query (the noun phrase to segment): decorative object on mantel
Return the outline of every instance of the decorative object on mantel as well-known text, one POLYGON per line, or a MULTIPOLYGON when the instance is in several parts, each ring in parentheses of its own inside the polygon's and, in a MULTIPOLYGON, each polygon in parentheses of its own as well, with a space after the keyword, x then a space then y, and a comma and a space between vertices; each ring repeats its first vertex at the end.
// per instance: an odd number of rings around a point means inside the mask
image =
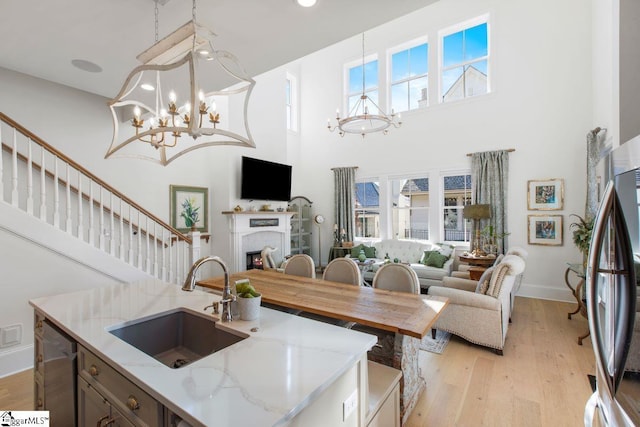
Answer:
POLYGON ((182 232, 194 231, 207 232, 208 216, 208 188, 204 187, 178 186, 170 185, 170 218, 171 226, 182 232))
POLYGON ((240 205, 236 205, 233 210, 234 212, 239 213, 237 212, 242 212, 244 210, 240 205))
POLYGON ((376 132, 382 132, 386 135, 390 126, 397 128, 402 125, 400 114, 395 114, 393 110, 389 116, 366 94, 365 77, 365 65, 364 32, 362 35, 362 94, 352 106, 350 98, 349 105, 350 110, 345 118, 341 118, 338 109, 336 113, 337 125, 331 127, 331 121, 328 119, 327 128, 332 132, 338 129, 339 136, 344 136, 346 133, 359 134, 364 138, 366 134, 376 132))
POLYGON ((247 118, 248 103, 255 81, 249 77, 233 54, 215 48, 212 39, 216 34, 196 22, 196 0, 192 1, 192 20, 176 30, 162 40, 158 41, 158 4, 162 0, 155 0, 155 44, 136 57, 142 64, 131 71, 120 91, 108 104, 113 118, 114 137, 105 157, 130 157, 154 161, 165 166, 180 156, 198 148, 219 145, 235 145, 256 148, 249 130, 247 118), (243 105, 242 118, 228 119, 228 105, 243 105), (119 124, 127 117, 131 118, 130 127, 119 131, 119 124), (218 110, 216 102, 223 108, 218 110))

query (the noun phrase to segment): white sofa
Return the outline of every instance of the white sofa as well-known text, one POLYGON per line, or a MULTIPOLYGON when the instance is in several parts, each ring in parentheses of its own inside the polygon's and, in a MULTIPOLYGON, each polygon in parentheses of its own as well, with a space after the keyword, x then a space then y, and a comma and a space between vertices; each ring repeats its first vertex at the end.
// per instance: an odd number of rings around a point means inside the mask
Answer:
MULTIPOLYGON (((425 251, 443 249, 440 245, 424 241, 392 239, 386 239, 374 243, 370 245, 376 249, 376 257, 372 266, 364 271, 363 276, 365 280, 371 282, 378 268, 383 265, 385 255, 388 255, 392 262, 396 258, 401 262, 409 263, 410 267, 415 271, 419 279, 421 289, 425 290, 430 286, 442 286, 442 278, 451 274, 454 258, 452 252, 442 268, 428 266, 421 263, 422 258, 425 251)), ((447 245, 449 249, 453 252, 453 247, 447 245)))

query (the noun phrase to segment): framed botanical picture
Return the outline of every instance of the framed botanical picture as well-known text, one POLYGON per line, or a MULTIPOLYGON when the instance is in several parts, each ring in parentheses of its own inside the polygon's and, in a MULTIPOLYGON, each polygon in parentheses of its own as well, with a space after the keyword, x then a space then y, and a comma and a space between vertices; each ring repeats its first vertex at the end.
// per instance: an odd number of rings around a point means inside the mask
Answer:
POLYGON ((542 245, 559 246, 563 244, 563 215, 528 215, 528 243, 532 245, 542 245))
POLYGON ((529 180, 527 193, 528 209, 531 210, 563 210, 564 194, 564 179, 549 179, 547 180, 529 180))
POLYGON ((182 232, 187 232, 191 230, 196 230, 204 233, 208 232, 208 188, 204 187, 198 187, 170 185, 170 216, 171 226, 182 232))

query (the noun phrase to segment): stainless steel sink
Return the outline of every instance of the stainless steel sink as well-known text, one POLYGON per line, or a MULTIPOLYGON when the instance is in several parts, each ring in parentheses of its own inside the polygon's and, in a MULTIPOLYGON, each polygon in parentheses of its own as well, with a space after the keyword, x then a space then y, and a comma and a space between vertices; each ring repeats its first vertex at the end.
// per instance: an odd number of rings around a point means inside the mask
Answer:
POLYGON ((216 326, 216 320, 205 314, 196 313, 185 309, 179 309, 164 313, 149 319, 143 319, 108 331, 119 338, 171 368, 179 368, 225 348, 248 337, 223 330, 216 326))

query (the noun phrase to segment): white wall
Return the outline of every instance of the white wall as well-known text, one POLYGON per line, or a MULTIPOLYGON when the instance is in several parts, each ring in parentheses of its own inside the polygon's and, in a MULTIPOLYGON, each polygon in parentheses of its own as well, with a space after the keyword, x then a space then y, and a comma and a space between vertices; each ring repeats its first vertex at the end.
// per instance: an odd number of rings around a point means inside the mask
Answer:
MULTIPOLYGON (((510 155, 510 180, 508 193, 510 246, 524 246, 530 254, 521 294, 572 300, 563 280, 566 263, 579 261, 581 257, 571 240, 569 213, 583 214, 585 198, 586 133, 595 126, 592 108, 591 4, 582 0, 519 2, 500 0, 443 0, 422 10, 367 32, 365 41, 367 54, 377 51, 379 58, 385 58, 385 49, 427 33, 432 51, 437 44, 437 30, 486 13, 490 14, 492 93, 464 101, 440 105, 434 103, 425 110, 403 114, 404 125, 386 135, 348 136, 342 138, 326 131, 326 121, 341 104, 342 65, 361 55, 360 36, 352 38, 299 60, 302 92, 301 125, 301 162, 297 167, 304 170, 308 197, 314 201, 314 210, 324 213, 328 220, 323 230, 324 247, 330 246, 333 217, 332 166, 358 166, 357 177, 381 177, 404 173, 430 173, 435 170, 455 170, 470 168, 470 160, 465 154, 476 151, 516 148, 510 155), (527 245, 527 215, 545 212, 527 210, 527 180, 562 178, 565 182, 564 210, 553 212, 564 217, 564 245, 555 247, 527 245)), ((430 68, 435 71, 436 63, 431 55, 430 68)))

